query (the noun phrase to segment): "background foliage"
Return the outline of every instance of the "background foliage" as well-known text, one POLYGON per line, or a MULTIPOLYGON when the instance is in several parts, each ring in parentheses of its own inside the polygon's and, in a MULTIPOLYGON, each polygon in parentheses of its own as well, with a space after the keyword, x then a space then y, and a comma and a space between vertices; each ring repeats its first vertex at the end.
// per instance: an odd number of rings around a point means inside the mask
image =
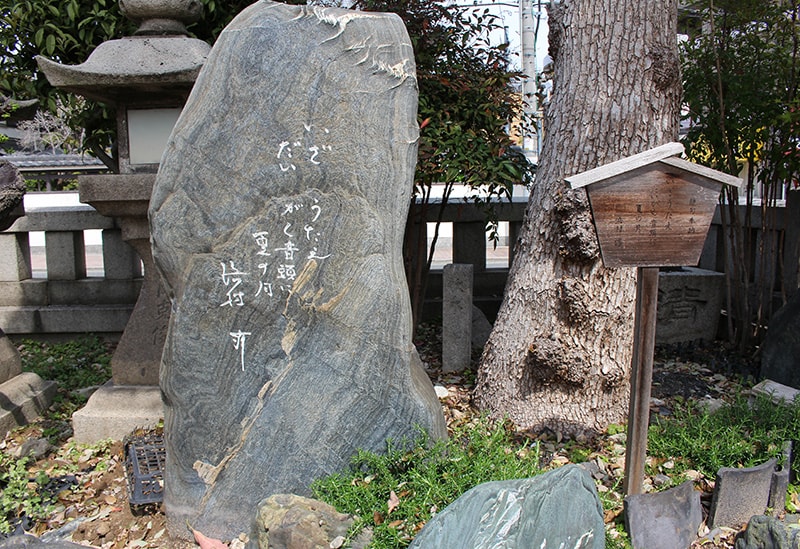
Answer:
MULTIPOLYGON (((414 47, 420 96, 418 118, 421 129, 415 187, 423 205, 414 212, 418 222, 427 215, 434 184, 442 184, 443 206, 450 197, 455 185, 466 185, 472 192, 472 200, 486 206, 489 233, 496 238, 496 221, 492 213, 490 197, 509 197, 513 184, 531 183, 533 169, 511 139, 512 127, 521 125, 522 103, 516 86, 522 74, 510 69, 508 44, 492 44, 490 34, 501 27, 499 20, 488 12, 449 4, 441 0, 356 0, 352 7, 365 10, 395 12, 404 20, 414 47)), ((102 159, 106 154, 113 156, 115 131, 114 116, 100 105, 55 91, 37 69, 34 57, 39 53, 66 64, 81 64, 102 41, 133 34, 136 27, 122 16, 115 0, 13 0, 0 8, 0 42, 5 49, 0 56, 0 93, 20 99, 37 98, 54 114, 58 105, 67 105, 68 123, 74 128, 85 128, 84 146, 102 159)), ((426 257, 425 224, 406 241, 407 272, 415 313, 419 312, 437 236, 426 257)), ((238 0, 222 3, 215 0, 202 0, 205 12, 201 21, 188 27, 195 37, 212 43, 228 22, 252 0, 238 0)), ((321 0, 325 4, 342 5, 343 0, 321 0)), ((105 161, 113 168, 113 157, 105 161)))
POLYGON ((800 2, 796 0, 705 0, 687 3, 695 22, 688 41, 682 43, 682 63, 687 121, 691 124, 684 140, 688 154, 693 160, 735 175, 747 167, 745 186, 740 191, 726 186, 722 199, 728 261, 728 334, 744 350, 756 345, 763 334, 764 320, 769 317, 775 289, 791 294, 794 289, 776 288, 775 281, 784 277, 760 276, 755 273, 771 273, 780 260, 778 241, 766 239, 754 242, 752 233, 744 229, 760 207, 763 233, 776 235, 774 209, 767 208, 789 188, 796 187, 800 176, 800 145, 798 141, 800 114, 797 91, 800 56, 800 2), (758 247, 761 262, 756 266, 754 253, 758 247), (755 200, 758 187, 763 188, 761 201, 755 200), (746 206, 743 216, 739 207, 741 200, 746 206))

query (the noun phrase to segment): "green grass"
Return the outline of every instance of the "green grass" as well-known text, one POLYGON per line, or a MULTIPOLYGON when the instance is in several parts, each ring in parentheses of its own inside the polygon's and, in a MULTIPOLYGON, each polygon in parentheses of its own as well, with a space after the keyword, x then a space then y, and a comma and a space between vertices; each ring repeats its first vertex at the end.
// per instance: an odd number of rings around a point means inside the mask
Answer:
POLYGON ((648 453, 652 456, 673 460, 675 464, 674 474, 679 474, 688 469, 695 469, 712 480, 720 467, 751 467, 762 463, 772 457, 782 458, 783 441, 800 440, 800 405, 776 406, 768 398, 761 396, 751 400, 740 394, 730 403, 713 412, 692 402, 685 402, 675 408, 671 417, 660 418, 651 425, 648 434, 648 453))
POLYGON ((65 343, 47 343, 31 340, 23 340, 19 347, 23 370, 36 373, 44 379, 56 381, 60 389, 67 391, 103 384, 111 378, 110 360, 111 358, 110 345, 98 337, 87 335, 65 343))
POLYGON ((434 512, 440 511, 471 487, 487 481, 530 477, 542 473, 538 443, 528 444, 515 441, 511 427, 503 424, 493 425, 488 419, 480 419, 473 425, 457 429, 447 441, 440 441, 432 445, 424 436, 410 449, 390 445, 385 456, 362 451, 354 458, 350 472, 331 476, 312 485, 314 496, 333 505, 340 511, 358 516, 355 531, 369 525, 375 531, 371 548, 406 547, 434 512), (389 512, 390 500, 397 498, 393 509, 389 512))

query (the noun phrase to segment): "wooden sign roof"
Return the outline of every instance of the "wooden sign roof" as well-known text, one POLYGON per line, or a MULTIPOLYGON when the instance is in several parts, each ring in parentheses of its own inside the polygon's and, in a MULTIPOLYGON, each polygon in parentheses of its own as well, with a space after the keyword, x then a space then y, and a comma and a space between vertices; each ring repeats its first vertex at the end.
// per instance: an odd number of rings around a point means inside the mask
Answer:
POLYGON ((681 143, 670 143, 633 156, 566 178, 573 189, 586 187, 590 202, 603 260, 605 267, 636 266, 684 266, 697 264, 707 234, 722 184, 740 186, 741 179, 674 157, 684 151, 681 143))

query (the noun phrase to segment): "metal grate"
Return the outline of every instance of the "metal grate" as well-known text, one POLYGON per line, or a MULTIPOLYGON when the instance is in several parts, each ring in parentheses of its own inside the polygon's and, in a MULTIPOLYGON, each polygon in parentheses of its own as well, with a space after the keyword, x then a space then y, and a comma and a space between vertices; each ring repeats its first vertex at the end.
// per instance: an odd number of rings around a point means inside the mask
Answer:
POLYGON ((163 502, 163 474, 165 457, 166 453, 163 436, 152 434, 132 437, 125 442, 125 464, 130 506, 139 506, 163 502))

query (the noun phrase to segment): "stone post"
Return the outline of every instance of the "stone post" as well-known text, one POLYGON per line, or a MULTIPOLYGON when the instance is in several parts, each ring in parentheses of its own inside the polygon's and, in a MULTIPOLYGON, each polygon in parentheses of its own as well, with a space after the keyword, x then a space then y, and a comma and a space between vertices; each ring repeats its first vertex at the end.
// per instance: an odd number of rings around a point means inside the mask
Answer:
POLYGON ((472 340, 472 324, 473 264, 449 264, 444 266, 443 277, 442 336, 442 372, 449 372, 463 371, 469 369, 471 360, 472 340))

